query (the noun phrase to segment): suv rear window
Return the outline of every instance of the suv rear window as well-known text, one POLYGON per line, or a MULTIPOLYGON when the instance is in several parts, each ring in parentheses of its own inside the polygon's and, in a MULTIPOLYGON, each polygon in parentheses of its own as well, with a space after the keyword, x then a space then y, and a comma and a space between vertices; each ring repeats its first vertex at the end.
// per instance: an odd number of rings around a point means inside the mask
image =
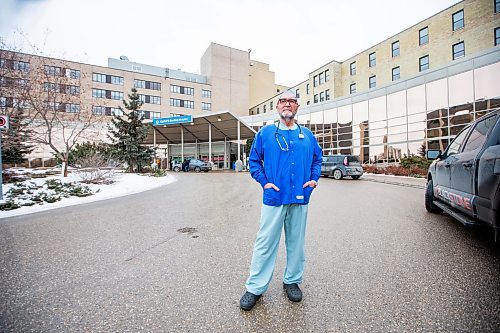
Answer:
POLYGON ((350 155, 346 157, 348 157, 348 162, 350 163, 354 162, 356 163, 360 163, 360 160, 358 156, 350 155))

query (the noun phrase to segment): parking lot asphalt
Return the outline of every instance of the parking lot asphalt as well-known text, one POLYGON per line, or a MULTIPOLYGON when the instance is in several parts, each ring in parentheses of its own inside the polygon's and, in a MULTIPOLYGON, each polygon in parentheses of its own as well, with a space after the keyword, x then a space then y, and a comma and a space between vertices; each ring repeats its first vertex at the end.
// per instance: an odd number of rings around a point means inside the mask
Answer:
POLYGON ((321 179, 310 204, 306 246, 306 271, 302 288, 305 297, 301 303, 289 303, 280 285, 286 258, 282 239, 274 276, 269 289, 251 312, 239 310, 239 299, 243 293, 260 214, 261 190, 248 173, 179 173, 175 183, 139 194, 0 220, 0 332, 330 332, 500 332, 500 252, 488 228, 468 229, 445 215, 433 215, 425 212, 423 188, 368 181, 321 179))

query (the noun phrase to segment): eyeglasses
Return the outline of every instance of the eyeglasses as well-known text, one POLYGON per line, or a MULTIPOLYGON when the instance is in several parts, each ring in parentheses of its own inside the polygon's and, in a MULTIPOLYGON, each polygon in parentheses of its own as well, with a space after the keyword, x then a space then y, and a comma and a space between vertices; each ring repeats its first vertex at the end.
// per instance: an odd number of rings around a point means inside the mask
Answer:
POLYGON ((290 103, 288 104, 293 105, 297 104, 297 100, 291 99, 279 99, 278 102, 279 104, 283 104, 290 103))

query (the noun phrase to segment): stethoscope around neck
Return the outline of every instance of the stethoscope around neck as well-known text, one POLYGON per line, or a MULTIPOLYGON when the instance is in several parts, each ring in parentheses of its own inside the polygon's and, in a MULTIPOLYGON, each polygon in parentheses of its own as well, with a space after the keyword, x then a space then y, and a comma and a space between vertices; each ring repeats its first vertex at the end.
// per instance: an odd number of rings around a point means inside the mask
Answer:
MULTIPOLYGON (((276 128, 275 133, 274 135, 277 143, 282 151, 289 151, 289 146, 284 135, 278 132, 279 128, 279 120, 275 122, 276 128), (280 142, 280 136, 283 141, 284 145, 280 142)), ((298 127, 299 131, 298 139, 304 139, 305 136, 304 135, 302 132, 302 130, 301 126, 297 123, 296 123, 298 127)))

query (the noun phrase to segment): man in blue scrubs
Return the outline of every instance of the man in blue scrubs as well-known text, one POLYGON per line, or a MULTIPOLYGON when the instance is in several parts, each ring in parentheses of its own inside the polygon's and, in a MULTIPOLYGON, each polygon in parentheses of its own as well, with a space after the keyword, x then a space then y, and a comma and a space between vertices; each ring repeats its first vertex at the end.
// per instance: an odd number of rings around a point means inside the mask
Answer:
POLYGON ((276 123, 265 126, 257 133, 253 142, 249 158, 250 175, 263 187, 263 204, 261 214, 260 226, 254 247, 249 276, 246 282, 246 292, 240 300, 240 307, 244 310, 251 310, 261 296, 267 289, 272 277, 276 260, 281 233, 284 226, 287 261, 283 279, 283 286, 289 299, 294 302, 300 302, 302 298, 302 293, 298 285, 302 282, 305 262, 304 243, 309 199, 313 190, 316 186, 321 173, 322 151, 316 139, 310 130, 295 123, 295 116, 299 107, 295 94, 290 91, 285 91, 279 98, 276 108, 280 119, 276 123))

